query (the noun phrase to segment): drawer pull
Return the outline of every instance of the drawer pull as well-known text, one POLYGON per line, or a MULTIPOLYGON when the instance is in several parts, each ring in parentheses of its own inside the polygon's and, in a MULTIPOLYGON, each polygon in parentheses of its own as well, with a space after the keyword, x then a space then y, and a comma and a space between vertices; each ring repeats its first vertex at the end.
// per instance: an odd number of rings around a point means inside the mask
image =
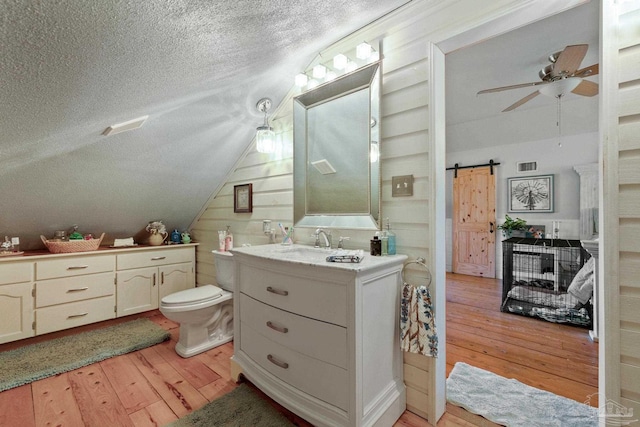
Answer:
POLYGON ((270 286, 269 286, 265 289, 269 292, 280 295, 285 296, 287 296, 289 291, 277 289, 273 288, 270 286))
POLYGON ((166 256, 155 256, 157 257, 152 257, 151 260, 153 261, 158 260, 162 260, 166 259, 166 256))
POLYGON ((81 288, 76 288, 67 290, 67 293, 77 292, 84 291, 89 289, 88 287, 85 287, 81 288))
POLYGON ((268 360, 272 363, 284 369, 288 369, 289 365, 288 363, 279 361, 270 354, 267 357, 268 360))
POLYGON ((85 269, 89 267, 88 265, 83 265, 79 266, 71 266, 66 269, 68 270, 74 270, 85 269))
POLYGON ((288 333, 288 328, 275 325, 271 321, 267 321, 266 324, 268 327, 278 332, 283 333, 288 333))
POLYGON ((87 313, 89 312, 86 312, 84 313, 72 315, 69 315, 67 318, 69 319, 83 317, 89 314, 87 313))

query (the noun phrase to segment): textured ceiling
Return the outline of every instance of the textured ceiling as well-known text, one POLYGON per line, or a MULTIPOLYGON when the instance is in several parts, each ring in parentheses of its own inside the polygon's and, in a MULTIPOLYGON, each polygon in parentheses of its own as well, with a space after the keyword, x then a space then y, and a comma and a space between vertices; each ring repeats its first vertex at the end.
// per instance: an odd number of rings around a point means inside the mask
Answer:
POLYGON ((318 51, 407 2, 403 0, 307 0, 303 1, 263 0, 212 1, 208 0, 68 0, 46 1, 8 0, 0 3, 0 191, 3 208, 0 217, 0 233, 22 237, 28 247, 41 234, 47 235, 76 223, 86 232, 106 231, 116 237, 133 235, 151 219, 163 219, 168 227, 186 229, 250 143, 262 116, 254 109, 258 98, 271 97, 277 106, 291 87, 294 75, 306 67, 318 51), (100 134, 107 126, 147 114, 151 116, 141 129, 107 137, 100 134))

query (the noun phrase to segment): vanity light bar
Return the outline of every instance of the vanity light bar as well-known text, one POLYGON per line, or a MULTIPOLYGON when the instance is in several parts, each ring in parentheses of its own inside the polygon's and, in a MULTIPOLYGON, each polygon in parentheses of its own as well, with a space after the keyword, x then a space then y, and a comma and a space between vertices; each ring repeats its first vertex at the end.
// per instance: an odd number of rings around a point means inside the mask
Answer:
POLYGON ((333 59, 325 63, 316 64, 313 68, 295 76, 295 86, 308 90, 317 86, 322 83, 330 81, 341 75, 354 71, 360 67, 380 60, 380 55, 369 43, 363 42, 358 45, 355 49, 355 58, 352 58, 342 53, 337 54, 333 59))

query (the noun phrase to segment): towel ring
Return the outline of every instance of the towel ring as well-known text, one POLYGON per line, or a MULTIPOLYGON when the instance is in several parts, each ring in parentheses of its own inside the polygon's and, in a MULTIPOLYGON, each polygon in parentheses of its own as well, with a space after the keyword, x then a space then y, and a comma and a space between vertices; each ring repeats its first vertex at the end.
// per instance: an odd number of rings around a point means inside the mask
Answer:
POLYGON ((425 269, 428 275, 428 279, 426 285, 429 288, 432 280, 432 276, 429 269, 425 263, 426 259, 422 257, 418 257, 417 259, 412 261, 408 261, 403 267, 401 271, 401 276, 403 283, 408 283, 405 277, 405 270, 408 265, 413 264, 417 264, 425 269))

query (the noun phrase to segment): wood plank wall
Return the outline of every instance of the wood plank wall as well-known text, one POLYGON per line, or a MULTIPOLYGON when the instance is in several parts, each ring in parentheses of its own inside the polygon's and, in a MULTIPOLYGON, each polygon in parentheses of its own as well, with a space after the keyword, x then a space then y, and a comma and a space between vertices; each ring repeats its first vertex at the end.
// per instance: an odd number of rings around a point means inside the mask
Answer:
MULTIPOLYGON (((619 181, 617 182, 618 242, 618 252, 617 256, 618 274, 611 277, 617 277, 618 295, 618 304, 606 308, 619 307, 619 387, 620 405, 633 409, 634 419, 638 420, 640 413, 640 214, 640 30, 640 4, 636 9, 625 13, 619 17, 618 30, 618 69, 617 150, 617 173, 619 181)), ((611 325, 610 331, 615 331, 618 325, 611 325)), ((605 279, 607 276, 607 267, 605 267, 605 279)), ((639 421, 631 425, 640 425, 639 421)))
MULTIPOLYGON (((437 258, 431 246, 436 240, 432 206, 437 186, 434 180, 435 153, 429 153, 431 120, 429 78, 433 70, 429 55, 431 43, 440 41, 501 16, 507 11, 519 8, 523 4, 518 0, 497 0, 479 3, 474 0, 453 0, 445 3, 415 0, 409 4, 328 47, 319 54, 324 58, 330 58, 338 52, 352 49, 363 40, 379 42, 382 59, 381 182, 382 218, 389 218, 397 237, 398 253, 407 254, 411 260, 424 256, 431 271, 436 271, 435 263, 437 258), (414 175, 414 196, 391 198, 391 179, 397 175, 414 175)), ((276 156, 257 153, 253 144, 230 174, 226 182, 212 197, 200 216, 192 224, 193 237, 200 243, 197 253, 197 282, 202 284, 215 282, 215 269, 210 251, 217 247, 217 231, 231 225, 236 245, 269 243, 262 231, 262 220, 269 218, 274 226, 279 222, 290 226, 293 220, 292 159, 292 91, 279 106, 271 123, 285 147, 284 152, 276 156), (253 183, 253 214, 233 214, 233 185, 253 183)), ((444 378, 436 380, 436 363, 445 364, 445 339, 441 341, 438 360, 418 355, 406 355, 404 367, 408 409, 435 424, 445 408, 436 404, 435 389, 442 397, 444 378)), ((345 247, 368 249, 372 231, 350 230, 333 230, 334 239, 341 235, 351 237, 345 247)), ((295 229, 295 243, 312 244, 311 229, 295 229)), ((444 259, 441 284, 431 286, 434 300, 438 300, 437 288, 444 290, 444 259)), ((310 65, 320 62, 319 55, 310 65)), ((444 320, 444 311, 437 315, 444 320)))

